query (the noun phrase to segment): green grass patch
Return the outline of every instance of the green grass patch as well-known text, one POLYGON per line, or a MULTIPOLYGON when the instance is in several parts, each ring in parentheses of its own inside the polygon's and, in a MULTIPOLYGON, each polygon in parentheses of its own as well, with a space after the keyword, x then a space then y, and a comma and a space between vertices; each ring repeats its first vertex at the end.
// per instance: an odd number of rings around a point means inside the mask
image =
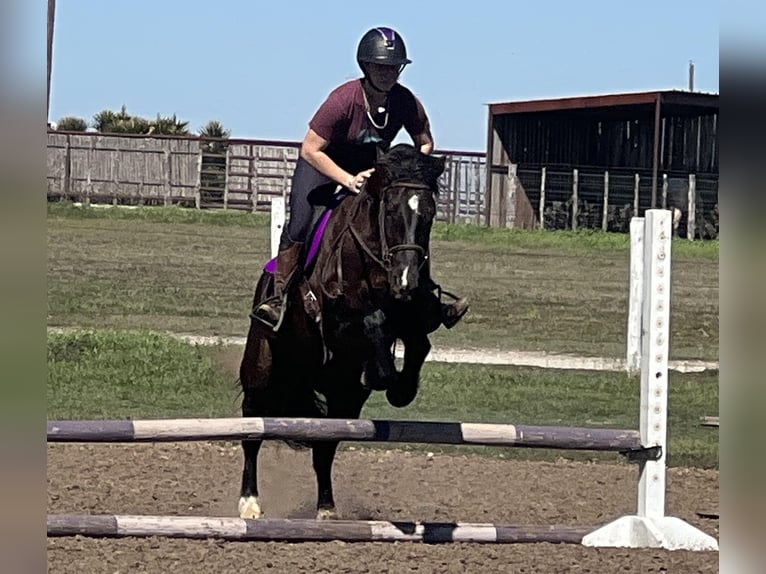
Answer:
POLYGON ((93 331, 48 336, 47 351, 48 380, 47 385, 47 414, 49 419, 217 417, 236 415, 239 408, 235 381, 216 365, 215 361, 199 347, 192 346, 165 335, 148 332, 93 331))
MULTIPOLYGON (((584 229, 576 231, 559 230, 555 231, 494 228, 469 224, 451 224, 436 222, 432 230, 432 240, 450 242, 468 242, 480 245, 507 248, 538 250, 542 249, 560 251, 629 252, 630 244, 630 234, 606 232, 600 230, 584 229)), ((673 242, 673 250, 675 255, 684 257, 718 259, 719 253, 719 244, 718 240, 693 242, 676 238, 673 242)))
POLYGON ((265 213, 254 213, 238 210, 225 210, 221 209, 201 210, 177 207, 132 207, 110 206, 89 206, 75 205, 71 202, 64 201, 60 202, 48 202, 47 207, 48 218, 81 220, 136 221, 171 224, 199 224, 228 227, 270 227, 270 215, 265 213))
MULTIPOLYGON (((245 336, 253 289, 270 251, 268 215, 230 211, 171 208, 83 208, 58 203, 48 204, 47 249, 48 325, 75 328, 163 330, 204 335, 245 336)), ((436 224, 431 245, 433 277, 447 290, 470 298, 471 310, 455 329, 435 331, 431 342, 440 347, 559 352, 590 356, 625 357, 629 280, 628 235, 590 231, 566 232, 530 231, 436 224)), ((719 274, 717 242, 677 240, 673 244, 673 263, 671 297, 671 359, 717 359, 719 346, 718 307, 719 274)))
MULTIPOLYGON (((238 416, 238 388, 233 384, 240 353, 230 348, 200 348, 155 333, 100 331, 48 336, 48 419, 214 417, 238 416)), ((362 418, 529 424, 637 429, 639 420, 639 380, 621 373, 542 370, 533 368, 426 363, 422 372, 420 393, 414 403, 403 410, 388 406, 383 393, 374 393, 362 412, 362 418)), ((671 373, 669 421, 670 441, 668 463, 675 466, 718 467, 718 430, 700 426, 700 416, 718 414, 718 372, 696 374, 671 373)), ((534 449, 402 444, 396 448, 442 452, 467 453, 531 460, 622 460, 618 454, 534 449)), ((390 444, 381 443, 380 448, 391 448, 390 444)))

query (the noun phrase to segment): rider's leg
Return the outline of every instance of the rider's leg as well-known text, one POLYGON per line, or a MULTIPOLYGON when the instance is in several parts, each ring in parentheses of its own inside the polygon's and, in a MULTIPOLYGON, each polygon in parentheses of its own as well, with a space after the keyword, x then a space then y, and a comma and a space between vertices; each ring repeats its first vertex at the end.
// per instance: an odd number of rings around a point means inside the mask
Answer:
POLYGON ((303 243, 291 241, 287 238, 281 242, 277 258, 274 279, 274 295, 257 306, 254 311, 253 316, 273 329, 276 332, 281 324, 287 304, 288 287, 293 277, 299 273, 303 243))
POLYGON ((330 180, 318 172, 304 160, 299 158, 293 176, 290 198, 290 218, 283 230, 278 254, 274 281, 275 289, 274 296, 263 302, 254 309, 253 317, 268 325, 275 331, 279 329, 287 307, 287 295, 290 287, 301 274, 303 258, 303 246, 308 235, 313 217, 313 207, 309 202, 309 192, 330 180))

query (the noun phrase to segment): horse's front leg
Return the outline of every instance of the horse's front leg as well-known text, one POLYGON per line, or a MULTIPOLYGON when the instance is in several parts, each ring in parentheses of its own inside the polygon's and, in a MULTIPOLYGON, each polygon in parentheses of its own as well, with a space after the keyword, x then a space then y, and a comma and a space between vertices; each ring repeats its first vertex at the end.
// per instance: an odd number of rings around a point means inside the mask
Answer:
MULTIPOLYGON (((323 390, 326 396, 328 409, 327 418, 354 419, 359 417, 363 406, 370 395, 370 391, 359 384, 359 379, 362 369, 358 359, 336 354, 325 372, 327 384, 323 390)), ((312 459, 317 481, 317 520, 333 519, 337 517, 332 485, 332 468, 339 441, 314 443, 312 449, 312 459)))
POLYGON ((420 371, 431 348, 430 342, 426 334, 417 334, 403 339, 404 353, 404 360, 402 370, 398 375, 396 383, 389 386, 386 392, 386 398, 392 406, 400 408, 409 405, 416 397, 418 390, 420 371))
POLYGON ((318 442, 313 444, 312 449, 312 457, 313 467, 316 475, 318 492, 317 505, 317 520, 324 520, 336 518, 336 508, 333 494, 332 477, 332 466, 339 442, 335 441, 333 442, 318 442))
POLYGON ((394 339, 384 313, 381 309, 363 317, 363 330, 364 336, 369 346, 370 357, 365 367, 365 386, 372 390, 383 390, 396 383, 398 377, 393 354, 391 350, 394 339))
POLYGON ((256 519, 261 517, 262 512, 258 498, 257 471, 257 464, 258 454, 263 441, 260 440, 245 440, 241 442, 244 453, 244 463, 238 511, 241 518, 256 519))

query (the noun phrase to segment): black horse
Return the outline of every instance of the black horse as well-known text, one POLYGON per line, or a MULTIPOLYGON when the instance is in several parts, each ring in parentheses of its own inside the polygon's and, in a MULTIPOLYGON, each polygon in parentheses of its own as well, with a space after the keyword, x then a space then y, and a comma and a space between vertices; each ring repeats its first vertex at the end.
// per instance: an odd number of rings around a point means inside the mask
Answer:
MULTIPOLYGON (((428 277, 429 237, 436 210, 437 181, 444 169, 444 159, 423 154, 411 146, 402 144, 379 156, 373 173, 362 192, 343 200, 331 215, 314 261, 310 262, 300 283, 289 288, 287 310, 278 334, 269 333, 258 320, 252 319, 239 373, 243 392, 242 414, 246 417, 306 417, 357 418, 372 390, 385 390, 388 401, 399 408, 410 404, 417 394, 420 369, 431 347, 427 335, 439 326, 439 300, 430 292, 434 285, 428 277), (397 339, 403 341, 404 361, 401 370, 396 369, 392 348, 397 339)), ((311 443, 318 489, 317 518, 335 517, 331 472, 338 441, 311 443)), ((262 442, 258 440, 242 441, 245 458, 239 504, 241 518, 261 517, 257 483, 257 457, 262 442)), ((265 271, 255 288, 254 306, 271 294, 274 276, 265 271)))

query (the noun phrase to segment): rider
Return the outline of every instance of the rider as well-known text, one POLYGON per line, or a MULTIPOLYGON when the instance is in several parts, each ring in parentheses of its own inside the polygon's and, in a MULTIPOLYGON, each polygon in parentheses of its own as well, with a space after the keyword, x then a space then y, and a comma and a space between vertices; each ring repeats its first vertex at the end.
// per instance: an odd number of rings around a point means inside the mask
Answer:
MULTIPOLYGON (((416 146, 423 154, 430 154, 434 147, 428 118, 420 101, 405 87, 398 83, 398 78, 405 66, 412 62, 407 57, 405 45, 398 33, 390 28, 380 27, 369 30, 362 38, 357 48, 357 60, 364 77, 347 82, 334 89, 309 122, 309 129, 303 141, 292 180, 290 200, 290 217, 282 232, 274 277, 275 296, 258 305, 253 315, 277 331, 287 303, 286 290, 294 275, 298 275, 303 245, 307 238, 314 213, 314 204, 321 203, 320 194, 333 192, 338 184, 357 194, 372 173, 378 147, 385 151, 403 126, 416 146)), ((440 304, 441 313, 440 322, 448 328, 453 327, 468 310, 467 298, 457 298, 452 304, 440 304)), ((428 277, 432 291, 439 287, 428 277)))

